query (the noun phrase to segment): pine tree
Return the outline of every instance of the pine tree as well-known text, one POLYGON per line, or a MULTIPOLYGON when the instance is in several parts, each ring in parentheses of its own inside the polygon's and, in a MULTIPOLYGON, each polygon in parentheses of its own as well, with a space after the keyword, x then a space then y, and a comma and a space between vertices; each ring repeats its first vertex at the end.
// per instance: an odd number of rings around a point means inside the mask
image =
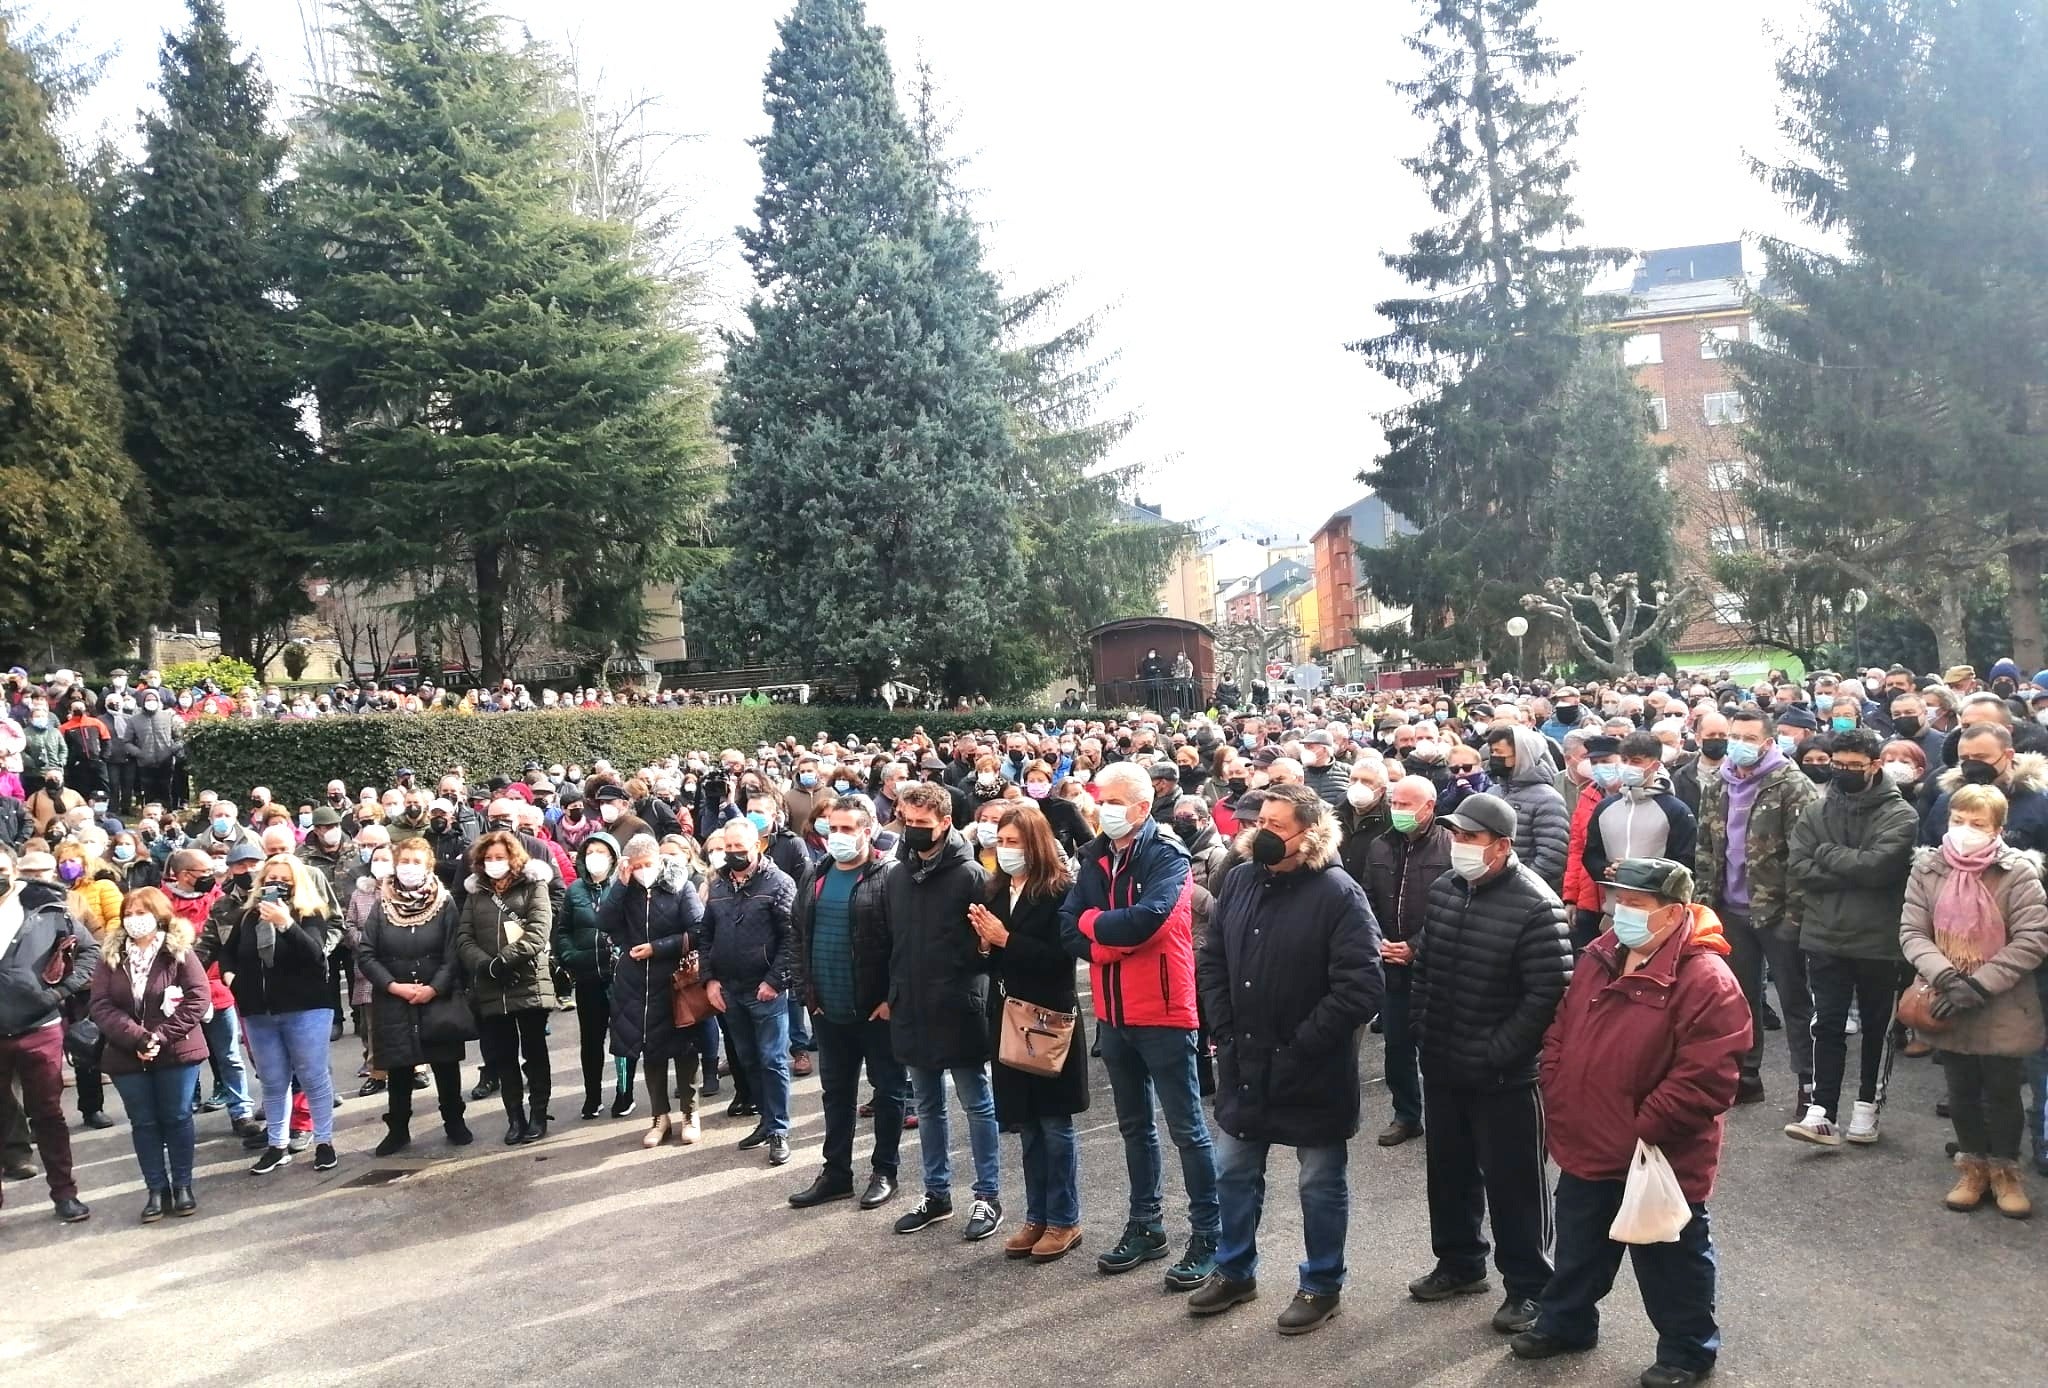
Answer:
POLYGON ((1021 595, 1015 528, 1014 444, 997 353, 1002 307, 971 222, 944 207, 898 104, 881 33, 867 24, 859 0, 797 0, 765 79, 771 132, 758 141, 764 182, 756 226, 740 235, 760 291, 748 310, 751 333, 730 342, 727 388, 717 415, 734 446, 730 490, 715 517, 732 559, 713 586, 704 618, 753 659, 851 667, 869 688, 895 674, 917 685, 942 680, 949 660, 978 661, 1010 630, 1021 595))
POLYGON ((191 26, 163 43, 159 89, 165 110, 142 120, 143 162, 118 183, 120 207, 113 219, 112 252, 120 285, 121 375, 127 414, 127 447, 150 487, 144 533, 169 570, 171 607, 213 609, 225 652, 261 668, 283 639, 287 619, 310 608, 302 586, 311 554, 310 449, 294 404, 299 388, 284 306, 286 279, 279 173, 288 143, 267 125, 272 93, 252 58, 237 63, 219 0, 188 0, 191 26))
POLYGON ((142 488, 134 465, 121 448, 121 408, 113 361, 113 305, 101 280, 105 247, 50 126, 50 102, 24 52, 10 42, 8 21, 0 17, 0 563, 10 580, 0 586, 0 650, 16 658, 70 645, 105 651, 139 630, 154 604, 156 574, 129 520, 142 488))
POLYGON ((1576 584, 1594 573, 1636 572, 1646 587, 1675 580, 1672 539, 1674 504, 1661 474, 1670 450, 1656 449, 1646 435, 1649 399, 1621 360, 1618 340, 1602 337, 1591 341, 1562 389, 1559 401, 1560 445, 1557 476, 1545 527, 1553 537, 1548 572, 1576 584))
POLYGON ((1966 604, 1986 563, 2009 569, 2008 613, 2016 656, 2030 670, 2043 664, 2040 598, 2048 493, 2048 232, 2038 212, 2048 188, 2048 148, 2041 93, 2048 88, 2048 18, 2040 4, 2015 0, 1826 0, 1811 36, 1787 52, 1778 66, 1786 103, 1781 125, 1797 157, 1758 171, 1844 253, 1765 242, 1771 275, 1786 296, 1759 305, 1768 338, 1737 353, 1750 415, 1749 446, 1762 465, 1746 499, 1780 549, 1724 566, 1760 609, 1835 602, 1856 586, 1911 611, 1933 627, 1943 664, 1964 660, 1966 604))
POLYGON ((1359 554, 1374 592, 1383 601, 1412 608, 1413 649, 1424 659, 1455 660, 1505 642, 1501 624, 1540 583, 1555 540, 1544 523, 1566 443, 1560 399, 1582 349, 1587 322, 1609 306, 1584 295, 1591 275, 1624 259, 1621 252, 1568 244, 1579 225, 1567 188, 1575 166, 1564 150, 1576 130, 1575 100, 1541 94, 1573 60, 1536 28, 1536 0, 1424 0, 1425 22, 1409 42, 1428 67, 1422 79, 1396 84, 1437 132, 1426 154, 1404 162, 1423 182, 1443 222, 1414 235, 1406 252, 1385 257, 1420 293, 1377 305, 1392 330, 1351 346, 1416 399, 1387 417, 1386 450, 1360 478, 1419 530, 1359 554))
POLYGON ((298 328, 322 421, 329 567, 336 577, 401 585, 425 643, 464 651, 488 681, 540 646, 630 649, 642 640, 641 585, 675 580, 701 535, 701 510, 714 474, 696 340, 667 323, 668 292, 634 256, 629 228, 575 211, 575 119, 562 100, 558 63, 542 49, 510 47, 478 0, 356 0, 341 38, 353 49, 354 79, 319 96, 295 201, 305 228, 297 258, 298 328))

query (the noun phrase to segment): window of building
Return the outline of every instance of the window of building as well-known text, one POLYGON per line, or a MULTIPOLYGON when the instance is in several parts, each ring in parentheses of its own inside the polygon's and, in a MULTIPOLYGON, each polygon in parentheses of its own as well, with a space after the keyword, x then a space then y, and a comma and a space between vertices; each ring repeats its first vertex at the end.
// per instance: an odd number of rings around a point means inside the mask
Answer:
POLYGON ((1723 592, 1714 593, 1711 602, 1716 620, 1727 625, 1741 625, 1744 621, 1744 612, 1741 598, 1734 594, 1723 592))
POLYGON ((1650 399, 1647 405, 1651 431, 1657 433, 1669 432, 1668 406, 1665 397, 1659 396, 1650 399))
POLYGON ((1661 363, 1661 334, 1654 332, 1632 334, 1623 341, 1623 359, 1626 366, 1634 367, 1661 363))
POLYGON ((1747 549, 1746 527, 1739 525, 1711 526, 1709 532, 1710 546, 1716 554, 1730 554, 1742 552, 1747 549))
POLYGON ((1742 337, 1742 328, 1736 324, 1710 326, 1700 332, 1700 355, 1702 359, 1717 359, 1724 355, 1725 344, 1740 342, 1742 337))
POLYGON ((1711 492, 1736 492, 1748 481, 1749 468, 1746 462, 1737 460, 1708 463, 1706 471, 1707 485, 1711 492))
POLYGON ((1702 400, 1706 425, 1713 426, 1743 423, 1746 419, 1746 413, 1740 393, 1736 391, 1706 392, 1702 400))

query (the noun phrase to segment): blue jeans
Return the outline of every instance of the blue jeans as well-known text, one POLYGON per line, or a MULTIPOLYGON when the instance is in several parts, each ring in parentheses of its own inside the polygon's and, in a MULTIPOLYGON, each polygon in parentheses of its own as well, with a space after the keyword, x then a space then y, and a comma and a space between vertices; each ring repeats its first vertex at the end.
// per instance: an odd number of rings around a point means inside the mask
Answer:
POLYGON ((195 1134, 193 1116, 194 1083, 200 1067, 198 1062, 157 1065, 137 1073, 109 1075, 122 1101, 145 1186, 152 1191, 193 1184, 195 1134))
MULTIPOLYGON (((225 1092, 230 1118, 238 1122, 247 1117, 252 1109, 241 1048, 239 1015, 233 1006, 216 1010, 214 1017, 203 1025, 203 1032, 210 1051, 210 1063, 221 1088, 225 1092)), ((202 1082, 195 1075, 195 1094, 197 1084, 202 1082)))
POLYGON ((1074 1227, 1080 1224, 1078 1147, 1074 1122, 1070 1115, 1054 1115, 1028 1121, 1021 1130, 1026 1222, 1054 1227, 1074 1227))
POLYGON ((741 999, 735 997, 736 989, 725 989, 728 1000, 726 1017, 731 1029, 734 1069, 744 1068, 752 1091, 751 1098, 760 1111, 760 1126, 771 1135, 788 1135, 789 1127, 790 1090, 788 1008, 783 995, 763 1003, 752 990, 741 999))
POLYGON ((995 1116, 992 1086, 987 1065, 945 1070, 908 1066, 919 1117, 919 1138, 926 1194, 942 1199, 951 1199, 950 1133, 946 1097, 946 1078, 949 1073, 966 1117, 975 1172, 973 1196, 994 1201, 999 1195, 1000 1133, 995 1116))
POLYGON ((811 1018, 798 988, 793 987, 785 992, 788 1015, 789 1045, 790 1051, 817 1051, 813 1037, 811 1018))
POLYGON ((1171 1139, 1179 1152, 1193 1234, 1215 1238, 1219 1233, 1218 1177, 1214 1150, 1200 1103, 1196 1064, 1197 1032, 1168 1027, 1121 1027, 1103 1022, 1098 1030, 1101 1058, 1109 1074, 1119 1128, 1123 1138, 1130 1189, 1130 1222, 1163 1230, 1162 1157, 1152 1105, 1155 1090, 1171 1139))
MULTIPOLYGON (((1296 1148, 1306 1258, 1299 1265, 1299 1288, 1323 1296, 1341 1291, 1346 1278, 1345 1251, 1349 1208, 1346 1143, 1296 1148)), ((1265 1170, 1271 1143, 1241 1141, 1219 1127, 1215 1139, 1220 1160, 1219 1191, 1223 1226, 1217 1254, 1218 1272, 1237 1281, 1253 1279, 1257 1266, 1256 1235, 1262 1213, 1266 1187, 1265 1170)))
POLYGON ((1624 1181, 1587 1181, 1560 1171, 1556 1185, 1556 1270, 1540 1297, 1541 1311, 1535 1329, 1572 1346, 1588 1346, 1598 1338, 1598 1303, 1612 1287, 1624 1250, 1629 1253, 1645 1310, 1658 1333, 1657 1363, 1699 1372, 1713 1369, 1721 1340, 1714 1316, 1717 1258, 1711 1241, 1708 1211, 1703 1204, 1692 1204, 1693 1216, 1676 1243, 1625 1245, 1609 1239, 1608 1230, 1623 1201, 1624 1181))
POLYGON ((291 1107, 290 1085, 295 1080, 309 1102, 316 1143, 333 1143, 333 1093, 329 1059, 329 1035, 333 1009, 320 1008, 277 1014, 253 1014, 243 1018, 263 1094, 269 1147, 284 1148, 291 1107))
POLYGON ((1423 1110, 1421 1080, 1410 1017, 1412 984, 1409 965, 1387 965, 1384 970, 1386 986, 1381 1006, 1386 1062, 1386 1081, 1396 1120, 1417 1127, 1422 1126, 1423 1110))

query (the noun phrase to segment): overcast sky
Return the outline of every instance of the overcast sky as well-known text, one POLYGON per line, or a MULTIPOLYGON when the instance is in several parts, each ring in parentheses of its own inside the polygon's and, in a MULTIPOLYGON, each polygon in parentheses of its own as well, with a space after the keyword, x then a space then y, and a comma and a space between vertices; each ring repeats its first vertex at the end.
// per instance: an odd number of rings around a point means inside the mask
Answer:
MULTIPOLYGON (((1241 513, 1307 531, 1363 490, 1354 479, 1381 442, 1376 416, 1399 399, 1344 343, 1381 330, 1371 305, 1402 290, 1378 259, 1430 217, 1416 180, 1400 166, 1427 138, 1388 82, 1416 75, 1417 59, 1401 42, 1421 10, 1412 0, 1283 0, 1257 7, 1130 0, 1036 0, 1026 7, 937 0, 868 0, 901 79, 922 52, 959 117, 958 148, 974 156, 966 181, 979 191, 992 267, 1015 287, 1073 279, 1075 312, 1110 305, 1105 344, 1119 350, 1116 404, 1143 414, 1124 456, 1153 465, 1142 494, 1177 516, 1241 513)), ((1640 249, 1800 231, 1746 164, 1776 150, 1775 30, 1799 30, 1808 0, 1547 0, 1547 30, 1581 58, 1566 80, 1582 97, 1576 194, 1589 240, 1640 249)), ((665 173, 691 193, 707 238, 750 220, 759 171, 746 139, 764 128, 760 86, 784 0, 500 0, 499 12, 546 40, 577 45, 586 71, 602 70, 608 90, 659 96, 662 127, 695 136, 667 158, 665 173)), ((183 0, 30 0, 31 12, 66 19, 82 9, 81 41, 114 57, 77 125, 129 131, 156 75, 156 35, 184 22, 183 0)), ((225 0, 230 23, 287 96, 305 89, 298 0, 225 0)), ((723 292, 736 304, 748 290, 737 254, 723 256, 723 292)))

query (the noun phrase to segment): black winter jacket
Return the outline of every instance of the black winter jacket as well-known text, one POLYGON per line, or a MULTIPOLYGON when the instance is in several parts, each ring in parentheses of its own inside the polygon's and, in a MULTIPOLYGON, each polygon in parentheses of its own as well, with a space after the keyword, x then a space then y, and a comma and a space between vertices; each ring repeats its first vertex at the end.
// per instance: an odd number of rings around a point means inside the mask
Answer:
POLYGON ((418 1020, 422 1009, 389 993, 391 982, 428 984, 440 999, 451 995, 460 985, 459 965, 454 940, 459 908, 444 888, 439 912, 418 926, 406 927, 390 923, 380 900, 362 926, 357 966, 371 985, 371 1049, 379 1068, 388 1069, 461 1062, 465 1047, 460 1041, 426 1045, 418 1037, 418 1020))
POLYGON ((1345 1142, 1358 1131, 1360 1118, 1359 1031, 1378 1010, 1384 987, 1377 927, 1362 889, 1336 865, 1337 826, 1326 820, 1299 869, 1278 874, 1251 862, 1234 867, 1225 881, 1207 939, 1197 957, 1197 975, 1205 1019, 1217 1047, 1216 1119, 1220 1127, 1239 1140, 1314 1147, 1345 1142))
POLYGON ((967 918, 968 904, 987 900, 988 872, 973 858, 959 832, 952 830, 929 861, 901 848, 897 868, 888 875, 885 897, 892 943, 890 977, 891 1039, 896 1059, 904 1064, 931 1069, 984 1065, 990 1058, 989 1003, 991 967, 967 918))
MULTIPOLYGON (((872 852, 867 862, 854 871, 859 875, 850 900, 851 938, 856 1010, 863 1021, 889 998, 891 940, 886 901, 886 877, 898 865, 872 852)), ((792 918, 805 1003, 813 1011, 821 1008, 810 963, 814 938, 816 903, 829 873, 841 871, 836 865, 822 866, 798 892, 792 918)))
POLYGON ((1535 1083, 1542 1039, 1570 980, 1572 957, 1564 906, 1548 884, 1511 854, 1504 868, 1474 886, 1455 873, 1443 874, 1430 890, 1425 930, 1414 948, 1411 1013, 1422 1071, 1428 1081, 1459 1089, 1496 1090, 1535 1083))
POLYGON ((232 932, 223 944, 218 962, 224 978, 229 976, 237 1010, 242 1016, 273 1015, 334 1008, 337 991, 330 985, 326 953, 329 933, 338 931, 338 922, 326 916, 295 916, 292 925, 275 931, 269 964, 262 958, 262 938, 267 932, 262 929, 255 892, 240 907, 232 932))
POLYGON ((0 955, 0 1037, 15 1037, 37 1029, 58 1019, 68 1001, 86 996, 102 952, 89 931, 66 911, 66 892, 52 884, 23 881, 14 892, 23 913, 22 923, 5 953, 0 955), (75 953, 63 979, 54 987, 42 983, 42 973, 63 938, 76 938, 75 953))
POLYGON ((1392 831, 1377 838, 1366 856, 1364 889, 1384 940, 1410 941, 1419 937, 1426 926, 1427 906, 1432 885, 1450 868, 1451 835, 1449 829, 1433 821, 1425 831, 1415 836, 1392 831))
POLYGON ((673 1016, 673 976, 686 950, 693 945, 700 950, 700 969, 705 967, 701 937, 705 911, 685 872, 662 871, 649 889, 625 875, 598 898, 598 929, 619 952, 610 988, 612 1054, 666 1061, 688 1053, 697 1045, 693 1032, 677 1032, 673 1016), (646 960, 633 959, 629 951, 641 944, 652 944, 653 952, 646 960))
POLYGON ((721 873, 712 881, 702 917, 700 951, 705 978, 719 982, 729 1008, 752 997, 764 981, 778 992, 787 992, 795 975, 795 945, 791 927, 796 884, 772 862, 761 858, 742 885, 721 873))
MULTIPOLYGON (((1062 1071, 1056 1076, 1042 1076, 995 1063, 992 1078, 997 1119, 1005 1131, 1020 1131, 1024 1125, 1042 1117, 1080 1114, 1089 1104, 1086 1025, 1079 1008, 1075 960, 1065 950, 1060 936, 1059 915, 1064 893, 1019 898, 1013 907, 1008 889, 999 878, 989 909, 1010 931, 1007 943, 991 952, 990 965, 1003 997, 1015 997, 1051 1010, 1075 1015, 1075 1027, 1062 1071)), ((999 1055, 1003 1011, 999 1004, 991 1007, 992 1051, 999 1055)))
POLYGON ((1793 826, 1788 847, 1787 874, 1800 899, 1800 947, 1808 952, 1848 958, 1902 962, 1901 929, 1907 881, 1911 871, 1919 817, 1890 781, 1880 778, 1867 790, 1850 795, 1839 785, 1828 785, 1820 799, 1804 807, 1793 826))

